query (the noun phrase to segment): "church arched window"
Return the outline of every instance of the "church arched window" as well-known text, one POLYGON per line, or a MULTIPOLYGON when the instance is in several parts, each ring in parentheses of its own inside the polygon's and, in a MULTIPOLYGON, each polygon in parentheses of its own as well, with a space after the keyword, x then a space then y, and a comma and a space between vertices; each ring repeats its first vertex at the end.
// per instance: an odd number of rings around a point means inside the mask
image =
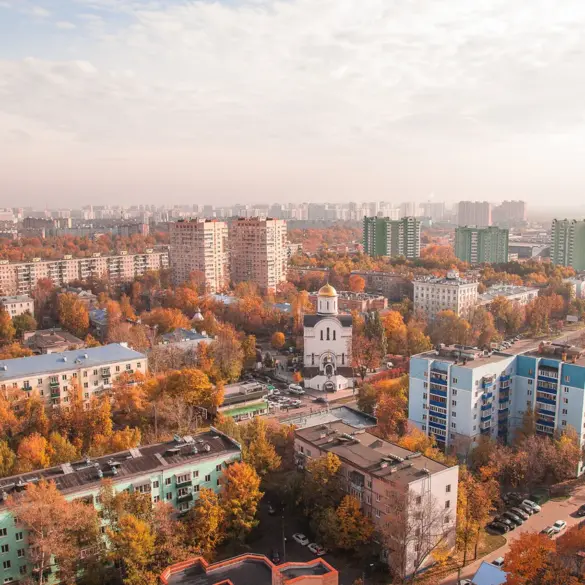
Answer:
POLYGON ((331 328, 327 327, 327 333, 326 338, 329 342, 330 338, 330 329, 331 328))
POLYGON ((323 340, 324 336, 323 338, 323 330, 321 330, 320 335, 320 340, 323 340))
POLYGON ((314 367, 315 361, 315 354, 313 353, 311 354, 312 360, 312 364, 314 367))
POLYGON ((327 310, 329 310, 329 301, 327 301, 327 310))
POLYGON ((333 340, 336 340, 336 332, 337 331, 333 330, 333 340))
POLYGON ((345 353, 342 353, 342 365, 346 364, 345 363, 345 353))

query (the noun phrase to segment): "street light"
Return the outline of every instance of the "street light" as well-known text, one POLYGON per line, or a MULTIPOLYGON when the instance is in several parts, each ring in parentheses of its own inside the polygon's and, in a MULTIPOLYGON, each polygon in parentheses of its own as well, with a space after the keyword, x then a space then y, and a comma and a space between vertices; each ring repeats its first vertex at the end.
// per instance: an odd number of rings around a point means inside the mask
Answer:
POLYGON ((365 585, 366 581, 366 571, 368 568, 372 569, 370 568, 374 567, 374 563, 370 563, 370 564, 365 566, 363 570, 362 577, 362 585, 365 585))

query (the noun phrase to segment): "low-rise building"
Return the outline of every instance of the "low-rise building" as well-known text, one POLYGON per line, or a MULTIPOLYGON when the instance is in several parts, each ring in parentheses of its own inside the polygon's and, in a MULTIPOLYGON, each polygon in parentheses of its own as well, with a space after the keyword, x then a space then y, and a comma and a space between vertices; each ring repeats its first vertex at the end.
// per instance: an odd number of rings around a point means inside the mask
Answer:
POLYGON ((79 349, 85 346, 84 341, 78 338, 70 333, 59 328, 31 331, 23 333, 23 345, 29 348, 33 353, 38 355, 43 354, 60 353, 65 351, 79 349))
POLYGON ((440 539, 447 546, 454 546, 457 503, 458 475, 458 466, 448 466, 379 438, 363 429, 359 430, 340 421, 295 430, 295 450, 299 466, 304 467, 307 461, 333 452, 341 461, 341 474, 344 491, 360 501, 364 513, 369 516, 382 534, 385 543, 391 542, 392 535, 403 534, 412 529, 412 535, 399 545, 407 550, 401 558, 404 565, 401 570, 408 575, 415 569, 417 539, 440 539), (414 536, 421 517, 425 518, 425 526, 419 536, 414 536), (432 516, 434 526, 430 529, 429 520, 432 516), (396 522, 405 522, 404 526, 398 526, 396 522))
POLYGON ((391 301, 400 301, 405 298, 413 299, 413 282, 410 280, 398 274, 384 272, 374 271, 357 270, 351 272, 351 275, 357 275, 361 277, 365 280, 365 291, 369 293, 383 295, 391 301))
POLYGON ((206 561, 201 557, 196 557, 176 564, 169 567, 161 574, 160 579, 162 585, 288 585, 338 585, 339 580, 338 573, 328 562, 321 558, 317 558, 307 562, 286 562, 277 566, 264 555, 246 553, 242 555, 211 564, 206 561))
MULTIPOLYGON (((365 312, 377 310, 385 310, 388 306, 388 300, 385 296, 366 293, 359 293, 348 291, 337 291, 338 301, 338 309, 341 311, 350 312, 352 311, 365 312)), ((312 304, 315 311, 317 310, 317 306, 319 295, 318 291, 309 294, 309 299, 312 304)))
POLYGON ((4 296, 0 297, 0 304, 12 318, 13 317, 29 312, 32 316, 34 313, 34 300, 30 297, 26 295, 16 295, 14 296, 4 296))
POLYGON ((424 312, 428 319, 433 319, 440 311, 451 310, 459 316, 467 317, 476 305, 478 298, 478 282, 461 278, 457 270, 450 270, 446 277, 423 277, 414 281, 414 310, 424 312))
POLYGON ((575 298, 581 299, 585 298, 585 276, 581 275, 578 275, 572 278, 563 279, 563 283, 570 286, 572 294, 575 298))
POLYGON ((94 307, 98 305, 98 300, 97 296, 90 291, 81 288, 71 287, 67 287, 64 292, 76 295, 79 300, 89 309, 94 307))
POLYGON ((30 484, 41 480, 53 482, 67 500, 81 499, 99 508, 99 495, 102 479, 110 479, 116 492, 129 491, 150 495, 153 505, 160 501, 173 505, 180 512, 187 511, 198 497, 199 490, 204 487, 218 492, 223 471, 228 464, 241 459, 241 445, 212 427, 210 431, 193 436, 188 436, 166 443, 143 446, 93 459, 67 463, 58 466, 0 479, 0 534, 2 538, 3 579, 5 583, 20 581, 32 572, 32 567, 27 560, 28 540, 25 529, 4 505, 6 497, 16 494, 30 484))
POLYGON ((224 399, 222 404, 217 411, 223 415, 231 417, 237 422, 250 419, 259 416, 267 414, 269 410, 266 398, 269 392, 266 385, 256 382, 241 382, 224 386, 224 399))
POLYGON ((11 401, 15 400, 15 408, 19 408, 18 397, 25 395, 37 394, 48 407, 57 408, 61 406, 67 406, 76 386, 81 390, 83 401, 88 402, 93 397, 110 388, 113 380, 124 373, 140 372, 144 374, 147 370, 147 356, 130 349, 124 344, 110 344, 104 346, 0 361, 0 391, 5 398, 11 401))
POLYGON ((479 295, 477 305, 486 306, 491 304, 493 300, 499 297, 503 297, 513 303, 524 306, 538 297, 539 289, 534 287, 507 285, 494 285, 486 290, 486 292, 479 295))
POLYGON ((160 336, 159 344, 177 347, 183 350, 196 349, 200 343, 210 344, 215 338, 208 336, 203 330, 201 333, 193 329, 178 328, 173 331, 160 336))

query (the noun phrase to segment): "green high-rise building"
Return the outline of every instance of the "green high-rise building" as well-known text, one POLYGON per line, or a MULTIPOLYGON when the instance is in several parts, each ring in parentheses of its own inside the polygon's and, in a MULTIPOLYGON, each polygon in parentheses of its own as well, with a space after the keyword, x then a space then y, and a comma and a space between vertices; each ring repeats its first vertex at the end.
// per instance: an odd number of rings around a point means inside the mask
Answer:
POLYGON ((500 228, 493 226, 480 228, 479 227, 457 227, 455 235, 455 254, 458 259, 471 264, 490 263, 504 263, 508 261, 508 246, 509 230, 500 228))
POLYGON ((554 219, 552 223, 551 238, 551 260, 554 265, 566 266, 574 268, 577 271, 585 270, 585 221, 571 220, 566 219, 562 220, 554 219))
POLYGON ((373 257, 384 256, 403 256, 409 259, 414 259, 420 257, 420 236, 421 230, 420 221, 410 216, 397 220, 392 220, 387 217, 364 217, 363 230, 363 241, 365 253, 373 257))

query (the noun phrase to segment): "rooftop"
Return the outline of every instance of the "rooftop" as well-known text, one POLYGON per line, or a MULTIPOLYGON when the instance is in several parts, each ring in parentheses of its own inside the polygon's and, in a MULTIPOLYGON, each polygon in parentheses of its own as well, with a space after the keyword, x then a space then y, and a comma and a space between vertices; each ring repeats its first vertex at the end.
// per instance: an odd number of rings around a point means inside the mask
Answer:
MULTIPOLYGON (((320 557, 307 562, 287 563, 277 566, 264 556, 256 554, 246 554, 212 564, 207 563, 201 556, 169 567, 162 573, 160 580, 165 585, 215 585, 229 583, 233 585, 271 585, 275 582, 285 583, 300 576, 306 576, 316 577, 334 573, 336 577, 338 572, 320 557), (282 577, 282 581, 278 580, 279 572, 282 577)), ((337 585, 337 579, 333 580, 328 579, 327 583, 337 585)), ((321 581, 316 579, 314 584, 318 585, 321 581)))
POLYGON ((6 495, 20 492, 29 484, 43 480, 54 481, 58 489, 65 493, 72 493, 97 486, 103 478, 127 481, 136 476, 137 481, 136 486, 143 485, 144 481, 140 478, 146 474, 150 474, 162 468, 169 469, 199 460, 203 460, 224 453, 240 453, 239 444, 213 428, 209 431, 195 436, 177 437, 174 441, 141 447, 93 459, 87 459, 58 466, 0 479, 0 506, 6 495))
POLYGON ((472 585, 502 585, 506 583, 507 579, 507 573, 495 566, 487 562, 483 561, 472 579, 472 585))
POLYGON ((488 289, 485 293, 479 295, 478 298, 480 304, 483 302, 489 302, 500 296, 506 297, 531 292, 538 294, 539 289, 535 287, 518 286, 510 285, 494 285, 488 289))
POLYGON ((70 333, 61 329, 57 328, 56 329, 40 330, 28 332, 24 333, 24 344, 30 347, 33 346, 36 348, 47 349, 64 344, 75 345, 83 345, 84 342, 70 333))
MULTIPOLYGON (((386 298, 382 295, 361 292, 343 291, 339 291, 335 294, 341 299, 354 300, 370 300, 383 299, 386 298)), ((316 297, 321 293, 315 292, 310 294, 311 297, 316 297)))
POLYGON ((427 283, 426 284, 459 286, 475 284, 476 285, 478 284, 476 280, 462 278, 457 270, 450 270, 445 277, 425 276, 415 278, 414 282, 417 283, 427 283))
POLYGON ((547 341, 549 342, 541 342, 536 348, 532 348, 522 354, 523 355, 540 358, 547 358, 575 364, 585 366, 585 349, 568 343, 556 342, 547 341))
POLYGON ((15 295, 13 296, 0 296, 0 303, 4 304, 9 303, 16 303, 33 302, 32 298, 26 295, 15 295))
POLYGON ((474 368, 501 361, 512 357, 513 352, 493 351, 484 350, 474 347, 470 347, 456 344, 449 346, 439 346, 438 349, 429 351, 419 354, 415 357, 432 360, 435 360, 457 364, 461 367, 474 368))
POLYGON ((349 405, 343 405, 309 413, 305 413, 280 420, 283 423, 290 424, 294 424, 297 429, 303 428, 307 428, 330 423, 337 421, 341 421, 355 429, 371 428, 377 426, 377 420, 375 416, 367 414, 349 405))
POLYGON ((138 359, 146 359, 145 355, 120 344, 110 344, 104 346, 75 350, 58 353, 19 358, 0 361, 0 381, 29 376, 53 373, 85 367, 99 366, 105 364, 138 359))
POLYGON ((417 452, 412 452, 397 445, 381 439, 363 430, 357 430, 353 427, 340 421, 328 424, 315 426, 295 431, 296 436, 308 442, 321 450, 334 453, 356 467, 364 470, 381 479, 387 479, 405 486, 428 475, 445 470, 449 467, 417 452))
POLYGON ((195 329, 190 329, 178 328, 171 332, 165 334, 161 336, 163 343, 170 343, 177 342, 192 341, 211 340, 211 338, 205 334, 197 332, 195 329))

